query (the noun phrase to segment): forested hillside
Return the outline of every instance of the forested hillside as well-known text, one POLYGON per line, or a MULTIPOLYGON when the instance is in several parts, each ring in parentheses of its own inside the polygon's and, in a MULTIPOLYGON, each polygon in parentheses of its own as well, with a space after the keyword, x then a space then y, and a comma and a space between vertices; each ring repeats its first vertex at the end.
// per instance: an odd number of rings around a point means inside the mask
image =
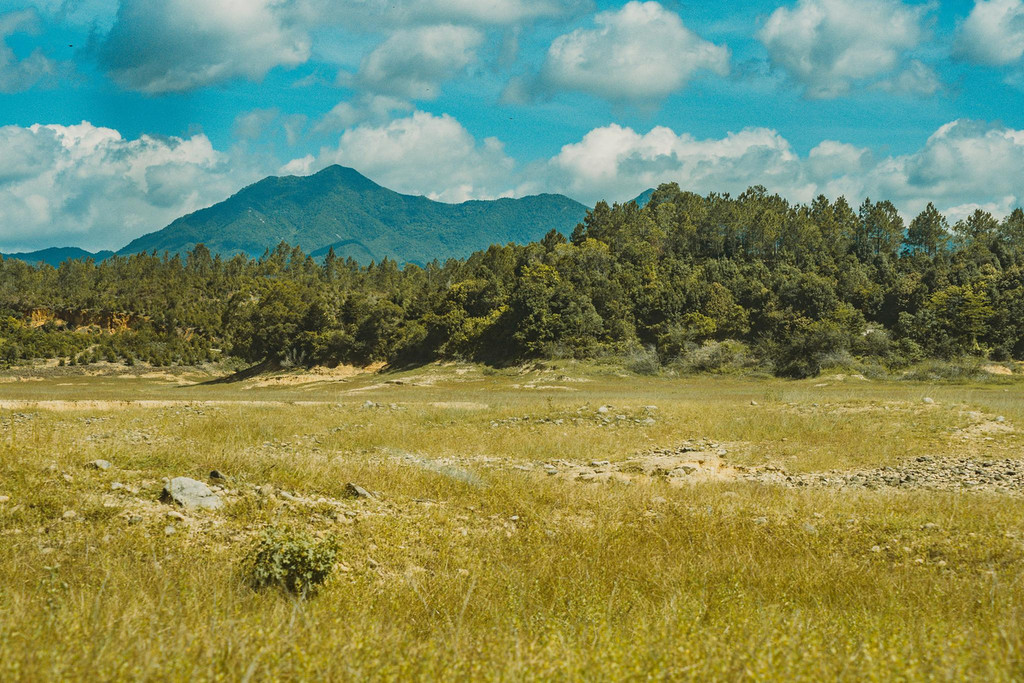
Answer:
POLYGON ((72 362, 121 359, 159 364, 193 363, 230 354, 249 362, 269 360, 298 364, 413 362, 459 357, 497 363, 555 356, 587 357, 626 352, 647 369, 674 362, 699 371, 750 363, 787 376, 812 376, 823 366, 859 357, 892 369, 928 358, 983 357, 999 360, 1024 357, 1024 212, 1018 209, 1001 222, 981 210, 953 226, 931 205, 906 226, 891 202, 866 200, 858 208, 822 197, 803 207, 754 187, 737 197, 715 194, 704 197, 663 184, 645 206, 597 204, 568 239, 553 230, 541 241, 522 246, 492 246, 465 259, 400 268, 390 260, 364 267, 330 253, 320 261, 284 244, 256 261, 240 255, 224 261, 200 245, 184 258, 145 254, 35 268, 11 259, 0 266, 0 354, 5 362, 56 357, 72 362))
POLYGON ((230 257, 239 252, 256 258, 270 246, 283 241, 322 258, 331 247, 340 258, 351 257, 363 264, 388 258, 403 264, 409 262, 424 265, 435 258, 464 257, 493 243, 526 243, 539 239, 551 229, 567 232, 585 215, 587 207, 565 196, 551 194, 447 204, 423 197, 402 194, 378 185, 355 170, 335 165, 310 176, 269 177, 244 189, 223 202, 180 218, 162 230, 136 239, 117 253, 124 255, 156 251, 185 254, 201 243, 212 253, 230 257))

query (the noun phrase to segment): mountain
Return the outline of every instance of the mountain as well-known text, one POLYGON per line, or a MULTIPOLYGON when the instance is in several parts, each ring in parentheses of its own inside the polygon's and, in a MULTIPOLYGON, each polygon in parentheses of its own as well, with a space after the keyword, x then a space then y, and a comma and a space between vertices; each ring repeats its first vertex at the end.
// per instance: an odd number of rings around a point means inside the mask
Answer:
POLYGON ((446 204, 423 197, 406 195, 384 188, 349 167, 331 166, 309 177, 269 177, 246 188, 221 203, 180 218, 161 230, 138 238, 117 253, 128 254, 152 251, 183 253, 202 243, 213 252, 228 256, 238 253, 259 256, 282 241, 298 246, 313 256, 323 256, 331 246, 339 258, 352 257, 363 264, 388 257, 396 261, 423 264, 436 258, 463 257, 496 243, 525 243, 540 239, 553 228, 567 234, 585 217, 587 207, 562 195, 545 194, 521 198, 446 204))
POLYGON ((639 195, 634 199, 632 201, 636 202, 639 208, 642 208, 649 204, 652 196, 655 191, 655 188, 650 188, 639 195))
POLYGON ((41 262, 56 267, 65 261, 73 259, 80 260, 93 259, 98 262, 105 260, 115 253, 110 251, 102 251, 94 253, 75 247, 53 247, 37 251, 6 254, 0 254, 5 259, 17 259, 33 265, 41 262))

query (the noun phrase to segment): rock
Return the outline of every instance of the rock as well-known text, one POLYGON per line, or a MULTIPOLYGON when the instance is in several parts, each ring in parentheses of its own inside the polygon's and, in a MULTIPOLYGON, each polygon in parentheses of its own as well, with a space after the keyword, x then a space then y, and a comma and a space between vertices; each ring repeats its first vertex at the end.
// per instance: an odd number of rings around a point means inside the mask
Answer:
POLYGON ((93 461, 86 463, 86 467, 93 469, 104 471, 110 469, 112 465, 108 460, 98 459, 93 461))
POLYGON ((128 523, 133 525, 140 523, 144 521, 143 517, 137 515, 133 515, 128 518, 128 523))
POLYGON ((925 523, 922 527, 923 530, 937 530, 940 528, 938 524, 929 522, 930 523, 925 523))
POLYGON ((925 404, 930 405, 935 404, 935 400, 929 397, 926 397, 921 401, 925 404))
POLYGON ((185 477, 176 477, 165 484, 160 500, 165 503, 175 503, 186 508, 217 509, 223 505, 223 501, 205 484, 199 481, 185 477))
POLYGON ((644 407, 645 412, 655 412, 659 410, 658 406, 654 405, 649 405, 644 407))
POLYGON ((209 475, 209 478, 213 480, 227 480, 227 477, 217 470, 212 470, 209 475))
POLYGON ((813 535, 817 535, 818 531, 814 525, 810 523, 804 523, 801 528, 807 533, 813 535))
POLYGON ((5 495, 0 495, 0 504, 6 503, 10 501, 10 497, 5 495))
POLYGON ((114 491, 121 490, 125 488, 124 484, 123 484, 119 482, 113 482, 110 487, 112 491, 114 491))
POLYGON ((649 417, 645 419, 640 423, 646 426, 652 426, 657 423, 655 422, 657 421, 652 418, 649 417))
POLYGON ((998 423, 1005 423, 1006 419, 1005 416, 998 416, 995 421, 998 423))
POLYGON ((175 510, 171 510, 166 513, 167 518, 176 520, 181 521, 185 521, 186 517, 180 512, 175 510))
POLYGON ((610 465, 610 461, 606 460, 597 461, 599 460, 594 460, 590 462, 590 467, 605 467, 610 465))
POLYGON ((346 484, 345 492, 349 497, 367 499, 373 498, 373 495, 365 489, 354 483, 350 482, 346 484))
POLYGON ((600 414, 606 414, 610 412, 610 407, 606 405, 602 405, 602 406, 598 408, 597 412, 600 414))
POLYGON ((759 405, 757 401, 755 400, 751 400, 750 403, 751 406, 757 406, 759 405))
POLYGON ((880 546, 876 545, 875 545, 870 549, 872 553, 880 553, 881 551, 882 550, 880 546))
POLYGON ((172 525, 165 526, 164 533, 166 536, 170 536, 176 533, 176 527, 172 525))
POLYGON ((77 513, 73 510, 67 510, 62 515, 63 520, 72 520, 77 517, 77 513))
POLYGON ((753 523, 759 525, 764 525, 768 523, 768 518, 766 517, 760 516, 762 517, 757 517, 753 519, 753 523))
POLYGON ((364 402, 363 407, 365 409, 372 409, 377 407, 376 403, 370 400, 368 400, 364 402))

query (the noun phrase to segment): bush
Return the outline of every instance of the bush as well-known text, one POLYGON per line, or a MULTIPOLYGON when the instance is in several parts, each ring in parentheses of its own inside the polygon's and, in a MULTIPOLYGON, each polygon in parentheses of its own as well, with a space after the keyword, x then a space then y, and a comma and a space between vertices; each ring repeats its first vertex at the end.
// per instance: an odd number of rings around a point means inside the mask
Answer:
POLYGON ((244 566, 247 577, 251 585, 257 590, 275 586, 304 597, 313 595, 326 580, 335 566, 338 548, 334 539, 318 540, 306 533, 284 528, 271 527, 264 531, 245 559, 244 566))
POLYGON ((661 362, 658 353, 652 345, 645 348, 637 348, 630 352, 625 365, 628 370, 640 375, 655 375, 659 373, 661 369, 661 362))
POLYGON ((682 366, 683 371, 692 373, 737 371, 750 368, 756 365, 756 361, 751 354, 747 346, 741 342, 727 340, 720 342, 710 341, 699 347, 692 348, 686 352, 678 359, 677 363, 682 366))

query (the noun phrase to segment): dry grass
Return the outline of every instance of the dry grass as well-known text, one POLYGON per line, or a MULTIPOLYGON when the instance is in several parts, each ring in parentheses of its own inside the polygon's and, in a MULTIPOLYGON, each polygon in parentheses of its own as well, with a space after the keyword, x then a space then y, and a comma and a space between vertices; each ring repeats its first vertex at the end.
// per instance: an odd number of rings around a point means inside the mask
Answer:
POLYGON ((0 495, 11 499, 0 504, 0 676, 3 680, 418 679, 592 680, 597 679, 943 679, 1018 680, 1024 676, 1024 544, 1019 498, 980 493, 795 490, 732 480, 675 488, 655 479, 631 485, 587 484, 515 469, 519 462, 622 460, 648 448, 701 437, 730 444, 730 460, 747 465, 772 464, 794 471, 875 467, 926 454, 1020 455, 1017 432, 997 432, 963 440, 960 430, 997 414, 1024 426, 1023 388, 1014 382, 938 386, 867 382, 798 382, 720 378, 677 379, 624 377, 598 368, 568 364, 553 370, 495 373, 475 367, 432 367, 398 374, 334 377, 314 381, 182 386, 155 378, 59 377, 0 385, 0 401, 92 400, 53 411, 19 402, 0 412, 0 495), (317 598, 302 602, 277 591, 253 592, 240 574, 240 562, 260 529, 283 523, 339 540, 341 564, 317 598), (213 468, 234 477, 225 509, 172 521, 158 500, 163 476, 204 477, 213 468), (380 494, 370 501, 345 498, 349 480, 380 494), (650 404, 658 405, 653 426, 633 421, 650 404), (258 494, 249 485, 268 485, 297 496, 258 494), (106 472, 83 467, 98 457, 115 464, 106 472), (611 405, 607 427, 595 409, 611 405), (155 403, 103 404, 128 399, 155 403))

